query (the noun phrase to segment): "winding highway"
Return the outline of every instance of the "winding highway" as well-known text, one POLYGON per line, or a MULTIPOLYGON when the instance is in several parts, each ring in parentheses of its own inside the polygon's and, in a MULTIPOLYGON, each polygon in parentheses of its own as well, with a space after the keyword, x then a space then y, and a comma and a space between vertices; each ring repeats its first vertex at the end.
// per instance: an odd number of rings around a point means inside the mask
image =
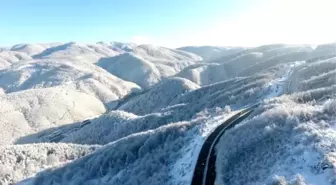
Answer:
POLYGON ((225 131, 229 129, 243 120, 252 113, 259 104, 256 104, 236 114, 224 122, 215 129, 207 138, 204 143, 202 147, 195 167, 191 185, 213 185, 215 181, 216 175, 216 165, 215 167, 216 159, 215 145, 219 142, 220 137, 225 133, 225 131))

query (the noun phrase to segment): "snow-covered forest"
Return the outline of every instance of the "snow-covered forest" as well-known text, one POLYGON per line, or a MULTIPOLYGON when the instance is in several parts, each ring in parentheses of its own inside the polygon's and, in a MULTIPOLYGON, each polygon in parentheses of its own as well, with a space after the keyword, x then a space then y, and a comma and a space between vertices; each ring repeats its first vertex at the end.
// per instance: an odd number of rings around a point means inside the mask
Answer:
POLYGON ((248 118, 225 133, 216 147, 217 159, 216 185, 239 184, 336 184, 336 43, 317 45, 294 45, 278 44, 247 48, 243 47, 191 46, 176 48, 116 42, 100 42, 91 44, 71 43, 22 44, 0 48, 0 184, 41 185, 102 185, 106 184, 121 185, 182 185, 190 183, 195 163, 204 140, 214 128, 242 109, 257 103, 262 103, 248 118))

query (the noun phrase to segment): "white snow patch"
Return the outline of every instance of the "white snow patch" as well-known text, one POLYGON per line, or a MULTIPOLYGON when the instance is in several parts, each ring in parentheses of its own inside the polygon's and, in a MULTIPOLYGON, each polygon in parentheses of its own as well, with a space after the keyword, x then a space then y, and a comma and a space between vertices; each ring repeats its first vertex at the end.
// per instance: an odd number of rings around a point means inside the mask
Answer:
POLYGON ((217 115, 210 119, 205 124, 200 126, 200 135, 194 135, 191 143, 184 148, 179 152, 183 154, 182 158, 176 160, 176 162, 172 165, 172 169, 170 170, 171 184, 178 185, 182 185, 190 183, 193 176, 194 170, 199 153, 206 138, 213 130, 232 116, 238 112, 234 111, 229 113, 221 112, 221 114, 217 115))
POLYGON ((269 93, 265 98, 266 99, 270 99, 281 95, 286 92, 284 92, 286 87, 285 88, 286 83, 293 72, 294 68, 305 63, 305 61, 295 61, 295 62, 288 64, 279 71, 280 76, 277 78, 268 83, 267 85, 270 92, 269 93))

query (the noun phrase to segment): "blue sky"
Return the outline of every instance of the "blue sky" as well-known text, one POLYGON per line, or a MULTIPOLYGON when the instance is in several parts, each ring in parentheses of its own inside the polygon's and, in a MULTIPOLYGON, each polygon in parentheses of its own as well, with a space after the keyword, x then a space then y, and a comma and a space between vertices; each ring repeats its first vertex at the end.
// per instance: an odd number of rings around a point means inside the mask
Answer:
POLYGON ((34 0, 14 0, 3 2, 0 11, 0 27, 0 35, 7 35, 0 40, 6 44, 11 44, 21 42, 34 42, 65 41, 76 40, 74 41, 92 42, 102 40, 118 40, 125 41, 130 40, 134 37, 140 37, 144 35, 149 35, 153 37, 162 37, 169 34, 175 34, 180 32, 180 30, 201 29, 202 25, 215 20, 219 16, 223 16, 237 9, 238 4, 227 1, 219 0, 172 0, 168 1, 154 0, 130 0, 116 1, 108 0, 104 1, 80 0, 60 0, 56 1, 34 0))
MULTIPOLYGON (((0 9, 0 25, 1 45, 10 45, 19 43, 62 42, 75 41, 80 42, 117 41, 144 43, 172 46, 191 45, 255 45, 270 42, 288 42, 288 33, 283 34, 283 30, 270 30, 266 33, 264 27, 273 26, 269 23, 271 18, 283 24, 277 27, 292 26, 297 30, 295 22, 288 24, 289 16, 279 19, 280 15, 274 14, 272 8, 283 9, 279 14, 287 13, 288 4, 292 6, 293 1, 282 0, 280 4, 274 0, 265 1, 261 0, 168 0, 113 0, 102 0, 98 1, 86 0, 59 0, 55 1, 39 0, 12 0, 2 2, 0 9), (265 33, 268 39, 256 38, 257 37, 265 37, 265 33), (278 35, 271 35, 277 31, 278 35)), ((290 15, 295 17, 299 9, 295 9, 290 15)), ((310 4, 311 8, 315 8, 317 4, 310 4)), ((325 15, 327 18, 336 14, 325 15)), ((306 34, 307 38, 311 37, 310 33, 306 34)), ((291 35, 292 40, 298 36, 291 35)), ((302 6, 298 1, 297 7, 302 6)), ((305 42, 305 37, 300 39, 305 42)), ((296 33, 299 37, 301 34, 296 33)), ((319 0, 318 2, 327 0, 319 0)), ((325 27, 330 25, 322 25, 325 27)))

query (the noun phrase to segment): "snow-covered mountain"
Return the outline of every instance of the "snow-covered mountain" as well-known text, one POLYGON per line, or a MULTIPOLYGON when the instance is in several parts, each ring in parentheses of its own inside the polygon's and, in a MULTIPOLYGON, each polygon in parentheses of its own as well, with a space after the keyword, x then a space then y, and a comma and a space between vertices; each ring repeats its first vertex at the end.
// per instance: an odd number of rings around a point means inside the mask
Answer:
POLYGON ((123 110, 130 112, 140 115, 146 114, 154 112, 160 111, 160 109, 165 108, 171 104, 171 102, 179 96, 183 94, 199 88, 199 86, 186 79, 174 77, 174 78, 167 79, 154 86, 149 90, 143 94, 131 99, 124 104, 117 108, 123 110))
POLYGON ((150 45, 141 45, 136 47, 129 53, 125 53, 121 55, 114 57, 103 58, 98 61, 97 65, 105 69, 111 73, 125 80, 130 81, 135 83, 141 87, 146 89, 162 80, 167 77, 174 75, 186 67, 193 64, 197 63, 203 59, 196 55, 182 51, 170 49, 168 48, 150 45))
POLYGON ((240 76, 250 76, 255 74, 260 73, 268 72, 270 68, 278 66, 289 62, 298 61, 303 61, 308 60, 316 56, 316 52, 311 46, 301 45, 297 46, 285 45, 268 45, 259 47, 247 49, 235 54, 225 56, 216 59, 208 63, 204 63, 200 64, 192 65, 178 73, 176 76, 186 78, 200 85, 206 85, 232 78, 240 76))
POLYGON ((53 88, 34 89, 26 90, 13 93, 4 94, 0 96, 0 111, 1 119, 0 123, 1 129, 1 136, 0 145, 13 143, 20 137, 46 129, 53 127, 69 124, 99 115, 105 112, 105 108, 100 100, 93 96, 67 88, 51 87, 53 88))
POLYGON ((14 145, 0 146, 0 159, 1 157, 0 172, 1 176, 0 183, 3 184, 11 184, 15 183, 19 179, 23 179, 31 177, 34 174, 49 168, 61 167, 74 160, 84 156, 93 152, 101 146, 88 145, 84 145, 47 143, 43 143, 42 144, 14 145))
POLYGON ((131 53, 126 53, 115 57, 107 58, 103 58, 96 64, 101 67, 110 73, 128 81, 131 81, 144 88, 148 88, 148 87, 157 83, 161 80, 161 74, 157 67, 152 63, 141 58, 131 53))
POLYGON ((49 48, 59 46, 57 45, 61 45, 61 43, 49 43, 47 44, 19 44, 15 45, 10 48, 11 51, 15 51, 25 53, 30 56, 32 56, 40 53, 49 48))
POLYGON ((335 180, 335 144, 336 86, 335 76, 336 68, 336 57, 326 60, 318 61, 301 65, 297 68, 291 79, 297 82, 296 84, 289 83, 289 89, 296 93, 281 96, 267 101, 264 104, 251 118, 243 123, 238 127, 231 129, 221 140, 218 146, 219 159, 217 160, 217 164, 220 168, 219 174, 224 174, 217 178, 217 184, 291 184, 332 184, 335 180), (238 175, 244 172, 244 175, 238 175))
POLYGON ((8 67, 14 63, 23 60, 30 60, 31 58, 30 56, 24 53, 18 52, 9 51, 5 50, 5 51, 0 52, 0 70, 4 69, 8 67))
POLYGON ((125 81, 109 73, 93 64, 74 60, 64 59, 34 59, 36 60, 21 61, 14 64, 0 72, 0 87, 7 93, 30 89, 42 88, 60 86, 70 88, 93 95, 98 98, 104 103, 108 103, 124 96, 133 91, 140 90, 140 87, 133 83, 125 81))
POLYGON ((205 61, 209 61, 217 59, 221 57, 235 54, 245 49, 241 47, 227 47, 209 46, 187 46, 185 47, 181 47, 176 49, 186 51, 192 53, 193 53, 202 57, 205 61))
POLYGON ((131 43, 125 43, 113 41, 114 42, 98 42, 97 44, 104 46, 117 52, 123 53, 126 52, 130 52, 134 49, 133 48, 137 47, 137 44, 131 43))
POLYGON ((162 184, 169 185, 190 184, 198 154, 205 139, 213 129, 241 109, 257 103, 262 103, 248 118, 224 134, 217 146, 216 185, 236 184, 333 184, 336 180, 335 128, 336 112, 336 43, 315 46, 274 44, 251 48, 197 47, 188 47, 173 49, 158 46, 111 42, 100 42, 93 44, 65 43, 41 44, 22 44, 0 50, 0 184, 40 185, 81 184, 147 185, 162 184))
POLYGON ((120 54, 112 50, 109 50, 111 51, 107 53, 102 49, 104 45, 91 45, 81 44, 73 42, 69 42, 71 43, 67 43, 48 48, 37 54, 33 55, 33 58, 48 58, 67 59, 74 60, 84 62, 92 63, 96 63, 101 57, 106 56, 112 55, 113 56, 120 54))

